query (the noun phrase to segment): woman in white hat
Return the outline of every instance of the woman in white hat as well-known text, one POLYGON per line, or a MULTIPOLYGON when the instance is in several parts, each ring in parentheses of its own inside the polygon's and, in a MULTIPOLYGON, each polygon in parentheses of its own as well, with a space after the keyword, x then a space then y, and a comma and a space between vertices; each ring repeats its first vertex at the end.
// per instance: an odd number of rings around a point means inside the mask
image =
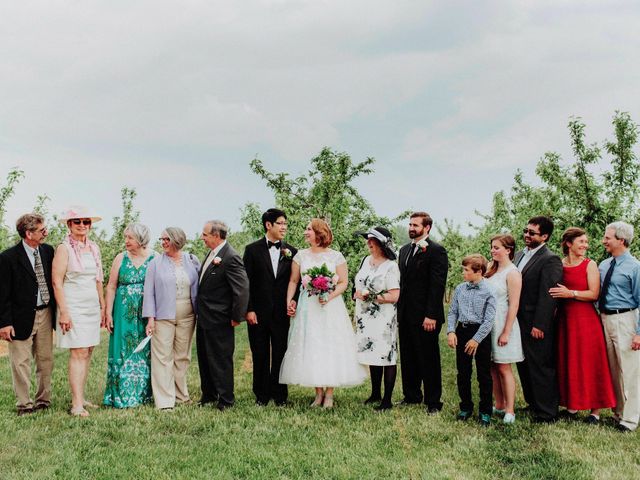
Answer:
POLYGON ((65 238, 63 242, 57 247, 52 269, 53 288, 58 308, 57 319, 58 326, 57 335, 57 347, 70 349, 68 374, 72 397, 71 415, 85 417, 89 415, 85 407, 94 405, 85 400, 84 391, 93 347, 100 342, 100 329, 105 317, 105 304, 103 290, 103 271, 99 246, 88 238, 92 224, 102 219, 89 211, 86 207, 75 206, 70 208, 61 216, 60 221, 66 223, 70 233, 65 238))

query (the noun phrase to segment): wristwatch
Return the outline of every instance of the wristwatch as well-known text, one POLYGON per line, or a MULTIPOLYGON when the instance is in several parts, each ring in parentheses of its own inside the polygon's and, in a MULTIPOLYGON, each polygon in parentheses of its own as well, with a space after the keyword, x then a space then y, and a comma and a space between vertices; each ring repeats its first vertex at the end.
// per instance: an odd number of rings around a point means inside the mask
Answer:
POLYGON ((573 290, 572 292, 574 300, 575 299, 577 298, 577 291, 573 290))

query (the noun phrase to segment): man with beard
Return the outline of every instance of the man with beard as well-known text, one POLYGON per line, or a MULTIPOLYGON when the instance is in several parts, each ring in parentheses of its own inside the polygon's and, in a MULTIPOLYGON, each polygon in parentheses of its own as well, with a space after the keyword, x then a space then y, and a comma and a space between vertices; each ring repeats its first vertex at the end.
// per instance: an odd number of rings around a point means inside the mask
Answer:
POLYGON ((441 397, 442 389, 440 354, 438 337, 444 321, 444 311, 443 300, 448 268, 447 252, 442 246, 428 238, 433 223, 431 217, 425 212, 414 212, 410 218, 408 232, 412 241, 401 248, 399 256, 400 280, 400 294, 398 304, 398 317, 401 367, 404 399, 401 404, 418 404, 424 400, 428 413, 436 413, 442 409, 441 397), (421 388, 424 383, 424 396, 421 388))
POLYGON ((545 246, 553 231, 554 225, 550 218, 543 216, 537 216, 530 219, 527 226, 523 231, 526 248, 517 254, 514 262, 522 275, 522 286, 517 317, 520 326, 523 351, 525 360, 517 364, 524 397, 536 422, 554 422, 557 418, 558 412, 559 394, 557 384, 555 354, 555 330, 554 319, 557 302, 549 293, 549 289, 562 281, 563 269, 561 259, 545 246))

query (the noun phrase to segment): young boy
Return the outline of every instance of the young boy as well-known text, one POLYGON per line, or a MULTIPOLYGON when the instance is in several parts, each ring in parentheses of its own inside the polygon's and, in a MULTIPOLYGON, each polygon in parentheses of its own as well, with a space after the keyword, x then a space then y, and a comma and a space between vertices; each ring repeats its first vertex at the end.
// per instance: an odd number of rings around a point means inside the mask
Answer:
POLYGON ((457 384, 461 400, 460 411, 457 416, 458 420, 466 420, 473 414, 473 405, 471 388, 472 362, 475 355, 480 397, 479 410, 479 421, 484 427, 489 425, 492 412, 492 379, 490 370, 491 356, 491 342, 490 337, 496 310, 495 297, 483 278, 487 268, 487 260, 481 254, 471 254, 462 260, 464 282, 456 287, 448 314, 447 340, 449 347, 456 348, 457 384))

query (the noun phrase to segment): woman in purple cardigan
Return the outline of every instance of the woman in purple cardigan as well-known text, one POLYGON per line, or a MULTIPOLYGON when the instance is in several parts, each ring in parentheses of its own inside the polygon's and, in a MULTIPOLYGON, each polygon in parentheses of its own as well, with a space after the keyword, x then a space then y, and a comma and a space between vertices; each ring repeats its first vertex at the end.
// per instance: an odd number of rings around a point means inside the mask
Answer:
POLYGON ((186 242, 186 235, 182 229, 175 227, 167 227, 162 233, 160 239, 164 253, 154 258, 149 264, 145 279, 142 317, 148 317, 147 334, 152 335, 151 346, 151 380, 154 399, 156 407, 162 410, 172 410, 176 403, 190 403, 186 376, 191 357, 191 343, 195 326, 196 298, 200 263, 195 256, 181 251, 186 242))

